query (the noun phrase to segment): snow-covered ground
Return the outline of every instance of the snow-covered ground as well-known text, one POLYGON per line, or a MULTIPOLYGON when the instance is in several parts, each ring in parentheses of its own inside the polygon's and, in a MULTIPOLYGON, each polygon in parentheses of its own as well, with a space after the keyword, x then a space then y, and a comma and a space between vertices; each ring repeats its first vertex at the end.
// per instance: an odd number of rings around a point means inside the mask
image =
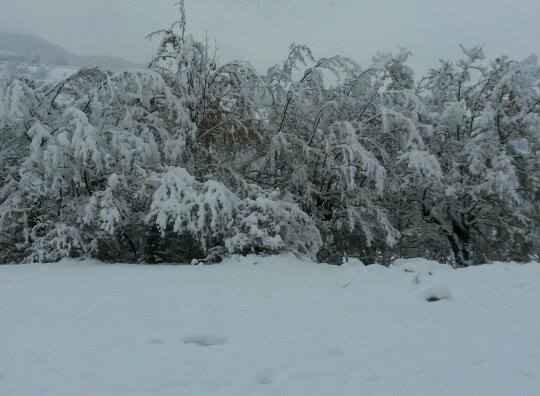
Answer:
MULTIPOLYGON (((66 79, 80 70, 79 67, 68 66, 50 65, 19 65, 20 68, 22 68, 23 72, 27 72, 35 76, 40 75, 39 77, 35 77, 43 82, 51 84, 55 84, 66 79)), ((0 67, 6 66, 8 64, 0 62, 0 67)))
POLYGON ((57 66, 49 69, 46 76, 44 80, 49 83, 57 83, 66 79, 80 70, 80 68, 70 67, 57 66))
POLYGON ((170 266, 108 265, 90 261, 42 265, 0 266, 0 395, 189 395, 540 395, 540 265, 501 263, 457 270, 420 259, 399 262, 393 267, 346 265, 338 267, 302 261, 289 256, 236 258, 215 266, 170 266))

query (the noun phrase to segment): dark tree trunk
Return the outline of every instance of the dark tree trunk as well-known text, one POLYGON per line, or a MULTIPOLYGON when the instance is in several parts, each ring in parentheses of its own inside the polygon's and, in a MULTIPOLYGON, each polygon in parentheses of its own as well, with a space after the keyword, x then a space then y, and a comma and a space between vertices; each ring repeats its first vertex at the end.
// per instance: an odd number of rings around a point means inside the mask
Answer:
POLYGON ((146 230, 145 237, 144 245, 143 258, 144 262, 148 264, 156 264, 161 262, 161 258, 159 254, 159 249, 162 237, 160 231, 155 224, 146 230))
POLYGON ((463 267, 469 266, 471 263, 471 256, 470 251, 467 246, 464 245, 455 234, 447 234, 447 238, 451 246, 454 257, 458 266, 463 267))
POLYGON ((472 254, 470 248, 470 242, 471 236, 469 230, 465 227, 464 227, 455 220, 452 220, 452 233, 447 233, 447 238, 451 246, 456 263, 461 267, 471 266, 472 262, 472 254))

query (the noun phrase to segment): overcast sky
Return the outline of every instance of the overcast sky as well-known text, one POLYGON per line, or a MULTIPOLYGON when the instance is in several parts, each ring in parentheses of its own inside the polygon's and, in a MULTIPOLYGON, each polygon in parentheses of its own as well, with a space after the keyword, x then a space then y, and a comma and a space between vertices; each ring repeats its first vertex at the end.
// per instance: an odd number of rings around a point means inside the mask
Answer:
MULTIPOLYGON (((496 56, 504 53, 517 58, 540 52, 540 0, 186 0, 189 27, 196 37, 203 38, 206 30, 209 36, 217 41, 223 60, 244 59, 252 61, 260 71, 286 56, 289 43, 293 42, 309 44, 317 56, 347 55, 366 65, 376 51, 392 51, 402 46, 412 50, 414 56, 409 64, 418 71, 424 71, 442 57, 447 58, 458 54, 458 44, 470 45, 484 42, 487 56, 496 56)), ((77 53, 98 53, 118 56, 138 62, 146 61, 155 50, 144 38, 152 30, 168 25, 176 16, 175 0, 0 0, 0 29, 34 34, 77 53)))

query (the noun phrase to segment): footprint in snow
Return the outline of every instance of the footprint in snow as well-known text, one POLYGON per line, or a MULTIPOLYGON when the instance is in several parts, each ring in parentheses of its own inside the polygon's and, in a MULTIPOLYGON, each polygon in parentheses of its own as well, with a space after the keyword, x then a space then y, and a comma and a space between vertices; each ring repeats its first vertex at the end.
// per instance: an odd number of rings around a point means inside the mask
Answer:
POLYGON ((183 339, 185 344, 194 344, 200 346, 206 346, 204 347, 212 346, 221 345, 227 342, 228 338, 224 336, 208 335, 193 335, 195 336, 190 336, 183 339))
POLYGON ((342 350, 338 348, 329 348, 326 350, 326 354, 331 357, 340 357, 344 356, 344 354, 342 350))
POLYGON ((272 383, 274 379, 274 374, 273 370, 268 368, 265 368, 260 370, 255 374, 254 378, 256 382, 262 385, 267 385, 272 383))

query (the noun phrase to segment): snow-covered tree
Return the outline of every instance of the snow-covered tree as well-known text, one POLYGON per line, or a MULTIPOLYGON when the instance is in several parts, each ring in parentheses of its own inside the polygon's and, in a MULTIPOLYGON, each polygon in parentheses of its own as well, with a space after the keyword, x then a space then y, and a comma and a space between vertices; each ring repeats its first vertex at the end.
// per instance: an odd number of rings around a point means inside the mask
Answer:
MULTIPOLYGON (((210 258, 227 253, 257 251, 274 252, 288 250, 315 256, 320 246, 319 232, 309 217, 292 202, 248 182, 237 172, 236 167, 246 153, 235 153, 233 147, 257 129, 251 126, 257 123, 255 99, 258 95, 258 78, 247 64, 237 62, 217 67, 207 56, 207 47, 185 35, 183 19, 166 32, 156 58, 147 70, 132 70, 114 75, 97 69, 83 70, 48 90, 32 90, 16 79, 9 85, 3 103, 10 108, 11 120, 15 119, 27 138, 26 151, 9 183, 3 188, 0 208, 2 231, 10 233, 17 255, 31 261, 54 261, 66 256, 94 255, 119 260, 163 260, 168 252, 156 251, 174 249, 178 240, 194 242, 197 253, 210 258), (156 243, 156 237, 168 240, 171 246, 156 243), (304 236, 304 241, 297 241, 293 236, 304 236)), ((254 146, 247 143, 246 152, 254 146)))
POLYGON ((388 73, 387 65, 363 70, 353 60, 342 57, 325 58, 315 61, 309 48, 301 45, 292 45, 289 56, 283 64, 270 68, 264 79, 267 89, 265 112, 267 120, 265 149, 251 165, 252 175, 269 187, 286 191, 316 222, 324 237, 323 258, 334 259, 348 249, 358 252, 374 243, 384 245, 394 245, 400 234, 390 222, 384 208, 380 203, 385 187, 386 170, 384 166, 385 150, 378 137, 377 127, 369 122, 379 107, 379 97, 389 88, 384 82, 388 73), (355 240, 355 246, 351 246, 350 240, 355 240))
POLYGON ((113 73, 99 69, 84 69, 55 84, 1 69, 0 75, 0 261, 55 261, 68 256, 91 256, 112 261, 166 261, 215 260, 227 254, 294 252, 325 260, 338 260, 345 254, 361 256, 366 262, 390 255, 421 255, 454 260, 461 266, 492 258, 523 259, 538 253, 540 236, 540 68, 534 56, 518 62, 504 57, 486 64, 481 48, 465 49, 457 62, 444 61, 419 80, 407 65, 410 52, 378 53, 366 69, 342 55, 317 60, 308 47, 294 43, 286 60, 261 75, 246 61, 221 62, 207 43, 196 40, 187 30, 184 6, 180 1, 180 21, 149 36, 161 38, 156 56, 145 69, 113 73))
POLYGON ((538 159, 539 103, 540 95, 538 75, 539 70, 535 57, 519 62, 502 57, 487 65, 482 64, 484 56, 480 46, 470 49, 463 48, 464 57, 455 63, 445 61, 418 83, 416 88, 401 95, 414 95, 404 119, 388 112, 386 130, 395 129, 400 139, 395 139, 396 149, 393 159, 393 182, 389 191, 394 205, 392 210, 401 221, 405 230, 418 240, 429 241, 433 236, 446 238, 458 265, 466 265, 485 258, 510 257, 534 251, 534 229, 538 223, 538 176, 540 169, 538 159))

